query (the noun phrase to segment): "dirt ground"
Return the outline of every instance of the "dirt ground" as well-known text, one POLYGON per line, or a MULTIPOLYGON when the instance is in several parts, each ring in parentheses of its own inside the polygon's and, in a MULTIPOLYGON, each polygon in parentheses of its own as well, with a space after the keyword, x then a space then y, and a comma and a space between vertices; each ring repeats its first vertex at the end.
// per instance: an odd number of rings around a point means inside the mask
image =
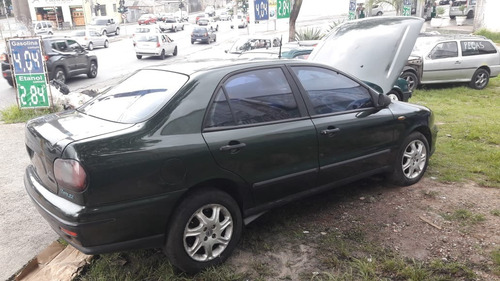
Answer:
POLYGON ((324 271, 325 267, 318 252, 318 238, 331 232, 346 232, 356 227, 364 232, 365 239, 392 251, 401 257, 423 262, 439 260, 445 262, 458 262, 465 264, 475 272, 478 280, 500 280, 500 276, 490 271, 494 264, 490 252, 500 249, 500 189, 483 187, 470 183, 442 184, 430 178, 425 178, 415 185, 407 187, 390 187, 382 181, 371 181, 358 183, 320 196, 311 198, 271 211, 270 219, 263 217, 248 226, 242 242, 243 246, 239 247, 228 261, 231 266, 245 272, 253 271, 258 274, 259 269, 256 264, 265 265, 266 269, 273 280, 302 280, 305 273, 315 273, 324 271), (276 235, 282 238, 272 237, 272 231, 262 230, 270 223, 280 223, 286 212, 291 213, 290 218, 300 234, 304 235, 299 245, 285 241, 287 235, 276 235), (271 245, 266 250, 254 249, 251 245, 252 235, 265 235, 264 240, 271 245), (318 204, 324 205, 318 213, 318 204), (261 252, 256 256, 255 251, 261 252), (277 215, 272 212, 282 213, 277 215))

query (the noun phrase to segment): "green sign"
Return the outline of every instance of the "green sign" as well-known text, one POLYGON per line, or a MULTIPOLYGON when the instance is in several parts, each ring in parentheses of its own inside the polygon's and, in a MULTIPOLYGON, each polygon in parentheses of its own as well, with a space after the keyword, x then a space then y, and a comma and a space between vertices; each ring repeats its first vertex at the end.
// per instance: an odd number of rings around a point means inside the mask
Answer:
POLYGON ((409 6, 403 6, 403 16, 411 16, 411 5, 409 6))
POLYGON ((277 3, 277 17, 278 19, 283 18, 288 18, 290 17, 291 7, 291 0, 278 0, 277 3))
POLYGON ((20 108, 30 108, 45 107, 49 107, 50 105, 48 97, 48 91, 45 74, 22 74, 18 75, 15 75, 17 87, 19 104, 20 108))
POLYGON ((12 66, 13 75, 15 78, 18 96, 18 104, 21 109, 26 108, 31 108, 50 107, 48 88, 45 65, 42 54, 40 38, 13 38, 8 41, 12 66))

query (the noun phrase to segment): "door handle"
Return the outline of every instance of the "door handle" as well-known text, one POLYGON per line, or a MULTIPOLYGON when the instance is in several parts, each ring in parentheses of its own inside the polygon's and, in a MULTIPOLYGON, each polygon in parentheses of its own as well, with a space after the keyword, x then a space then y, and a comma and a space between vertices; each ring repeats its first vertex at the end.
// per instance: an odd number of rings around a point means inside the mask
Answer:
POLYGON ((236 153, 241 149, 245 147, 246 147, 246 145, 245 143, 235 142, 231 141, 228 145, 223 145, 225 146, 220 147, 220 151, 231 151, 231 153, 236 153))
POLYGON ((332 128, 328 127, 330 128, 321 131, 321 135, 333 135, 333 134, 338 132, 341 130, 338 128, 332 128))
POLYGON ((461 64, 461 61, 456 61, 455 64, 461 64))

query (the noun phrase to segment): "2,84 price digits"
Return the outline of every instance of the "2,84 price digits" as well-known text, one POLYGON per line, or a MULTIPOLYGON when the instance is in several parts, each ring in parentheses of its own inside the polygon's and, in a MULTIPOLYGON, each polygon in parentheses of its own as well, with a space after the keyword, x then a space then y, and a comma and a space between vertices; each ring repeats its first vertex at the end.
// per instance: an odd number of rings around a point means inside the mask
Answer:
POLYGON ((38 73, 43 72, 42 65, 41 56, 39 50, 24 50, 24 53, 16 52, 12 52, 12 56, 15 68, 21 73, 29 73, 33 72, 38 73))
POLYGON ((20 93, 20 100, 23 106, 34 107, 40 105, 48 106, 48 102, 46 98, 47 96, 45 85, 31 85, 29 86, 29 90, 23 85, 18 85, 18 86, 20 93))
POLYGON ((290 0, 278 0, 277 5, 277 17, 280 18, 288 18, 290 17, 291 5, 290 0))

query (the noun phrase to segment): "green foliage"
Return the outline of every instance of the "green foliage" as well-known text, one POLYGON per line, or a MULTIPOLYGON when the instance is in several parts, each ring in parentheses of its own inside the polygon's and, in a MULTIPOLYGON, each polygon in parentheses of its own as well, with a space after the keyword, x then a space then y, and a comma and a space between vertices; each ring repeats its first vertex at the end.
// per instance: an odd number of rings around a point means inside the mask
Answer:
POLYGON ((478 35, 484 36, 497 43, 500 43, 500 32, 493 32, 486 29, 481 29, 477 31, 476 30, 475 34, 478 35))
POLYGON ((45 115, 54 112, 54 110, 50 109, 19 109, 17 105, 13 105, 0 112, 1 120, 6 123, 22 123, 39 116, 45 115))
POLYGON ((493 260, 494 266, 494 273, 498 276, 500 276, 500 248, 498 248, 492 252, 491 255, 493 260))
POLYGON ((443 182, 458 182, 470 180, 489 187, 500 187, 500 151, 498 147, 500 143, 500 137, 498 111, 500 107, 500 78, 491 79, 487 87, 480 91, 454 85, 439 88, 435 87, 428 89, 416 89, 410 102, 427 106, 432 109, 435 115, 435 120, 439 130, 436 147, 436 152, 430 160, 430 164, 427 175, 432 176, 443 182))
POLYGON ((451 213, 444 214, 443 216, 446 220, 450 220, 457 221, 464 223, 477 224, 477 223, 485 221, 485 216, 481 214, 475 214, 468 210, 464 209, 459 209, 457 210, 450 214, 451 213))
POLYGON ((320 40, 324 36, 320 28, 306 28, 304 29, 299 29, 301 30, 295 32, 295 41, 312 40, 320 40))

